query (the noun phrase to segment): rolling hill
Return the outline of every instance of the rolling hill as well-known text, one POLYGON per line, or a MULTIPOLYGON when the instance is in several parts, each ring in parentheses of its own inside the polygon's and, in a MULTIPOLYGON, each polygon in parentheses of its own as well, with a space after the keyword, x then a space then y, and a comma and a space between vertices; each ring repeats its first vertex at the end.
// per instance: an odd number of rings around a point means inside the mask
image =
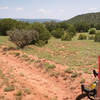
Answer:
POLYGON ((95 24, 100 23, 100 12, 96 12, 98 13, 89 13, 76 16, 66 21, 68 23, 73 24, 79 22, 85 22, 95 24))

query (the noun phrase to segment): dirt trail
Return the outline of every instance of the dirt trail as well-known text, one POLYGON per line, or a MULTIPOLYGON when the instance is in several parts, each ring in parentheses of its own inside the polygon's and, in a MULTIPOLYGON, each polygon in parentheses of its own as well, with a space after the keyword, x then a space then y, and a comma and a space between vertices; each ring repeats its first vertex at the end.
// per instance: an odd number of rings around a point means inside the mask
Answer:
MULTIPOLYGON (((17 82, 14 84, 18 87, 17 88, 23 87, 30 88, 32 93, 36 92, 35 94, 37 95, 33 96, 32 94, 25 96, 23 96, 22 100, 50 100, 54 98, 54 99, 57 98, 57 100, 67 100, 66 96, 66 94, 69 95, 68 89, 67 91, 65 87, 65 86, 59 82, 55 81, 48 76, 42 73, 37 69, 36 69, 33 64, 33 66, 26 63, 25 62, 23 63, 18 59, 10 55, 4 55, 2 54, 2 50, 0 50, 0 69, 4 71, 2 72, 5 73, 9 70, 10 70, 10 75, 11 73, 14 77, 14 78, 17 82), (66 99, 64 99, 65 97, 66 99)), ((12 96, 9 92, 8 94, 11 95, 9 100, 15 100, 13 95, 12 96)), ((14 94, 12 92, 10 93, 14 94)), ((2 92, 1 94, 3 94, 2 92)), ((7 96, 7 92, 6 95, 7 96)))
MULTIPOLYGON (((64 79, 60 76, 57 78, 51 77, 47 74, 49 73, 44 73, 42 70, 37 68, 33 63, 29 65, 27 62, 23 61, 19 58, 15 57, 11 55, 5 54, 4 55, 1 48, 0 50, 0 69, 5 76, 6 77, 8 78, 9 82, 9 84, 11 84, 15 86, 15 91, 9 92, 4 92, 4 87, 5 89, 6 85, 3 85, 2 88, 0 87, 0 98, 6 98, 8 100, 75 100, 76 96, 81 93, 80 88, 80 79, 84 76, 79 77, 76 79, 70 80, 68 77, 67 80, 62 80, 64 79), (16 96, 16 92, 21 89, 23 91, 22 94, 23 94, 21 98, 22 99, 17 99, 16 96), (29 90, 24 90, 27 89, 29 90)), ((0 77, 0 85, 1 87, 2 81, 2 77, 0 77)), ((90 75, 87 75, 83 77, 86 77, 90 79, 90 75)), ((57 69, 61 70, 60 67, 57 69)), ((2 75, 0 75, 0 76, 4 76, 2 75)), ((87 98, 86 100, 88 100, 87 98)))

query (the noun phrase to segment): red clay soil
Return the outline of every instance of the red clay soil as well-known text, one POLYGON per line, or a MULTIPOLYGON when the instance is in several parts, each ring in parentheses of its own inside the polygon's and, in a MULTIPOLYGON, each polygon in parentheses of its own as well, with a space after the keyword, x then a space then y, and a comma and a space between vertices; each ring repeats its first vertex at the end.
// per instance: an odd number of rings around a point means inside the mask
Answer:
MULTIPOLYGON (((92 76, 88 74, 83 74, 75 79, 71 79, 70 76, 71 75, 66 75, 66 79, 64 79, 63 75, 58 77, 59 78, 52 77, 47 73, 46 73, 40 69, 38 68, 36 68, 35 64, 32 63, 30 66, 27 62, 23 61, 19 58, 15 57, 11 55, 5 54, 5 56, 0 48, 0 69, 2 73, 0 73, 1 74, 0 77, 0 100, 71 100, 75 100, 75 99, 81 92, 80 85, 80 81, 82 78, 86 78, 90 80, 87 81, 91 81, 92 80, 91 78, 92 76), (11 92, 11 91, 8 92, 4 91, 5 87, 7 87, 7 84, 12 85, 14 85, 15 89, 15 90, 11 92), (18 91, 22 91, 22 94, 19 99, 18 98, 18 96, 16 96, 18 91), (8 83, 4 81, 8 79, 8 83), (4 75, 4 77, 1 76, 4 75)), ((82 99, 84 100, 88 100, 87 97, 86 99, 82 99)), ((57 64, 58 68, 57 71, 59 68, 59 64, 58 66, 57 64)))

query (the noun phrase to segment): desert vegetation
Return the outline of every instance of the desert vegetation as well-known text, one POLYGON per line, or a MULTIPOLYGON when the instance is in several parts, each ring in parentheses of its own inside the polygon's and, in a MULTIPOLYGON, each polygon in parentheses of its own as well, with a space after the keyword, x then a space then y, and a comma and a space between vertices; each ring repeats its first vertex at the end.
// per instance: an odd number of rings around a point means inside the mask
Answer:
MULTIPOLYGON (((100 27, 99 23, 88 23, 84 21, 80 21, 73 23, 65 21, 59 22, 53 22, 55 21, 41 23, 37 22, 31 23, 19 21, 17 21, 13 19, 4 19, 0 20, 0 56, 3 58, 0 58, 0 67, 1 65, 0 72, 0 81, 2 81, 0 84, 0 88, 3 91, 1 96, 0 97, 4 99, 11 100, 6 98, 12 92, 11 96, 15 99, 12 100, 26 100, 25 97, 29 97, 30 96, 34 98, 39 98, 38 95, 43 99, 40 100, 66 100, 66 98, 68 98, 68 100, 74 100, 76 96, 80 91, 80 85, 78 84, 87 82, 86 77, 90 78, 92 70, 98 68, 98 56, 100 53, 100 27), (71 97, 66 97, 66 90, 72 94, 74 94, 74 96, 71 95, 71 97), (70 83, 70 86, 65 85, 70 83), (75 88, 78 87, 79 91, 75 88)), ((93 81, 93 78, 89 79, 93 81)))
MULTIPOLYGON (((19 47, 24 47, 25 45, 32 44, 32 43, 35 44, 43 45, 48 43, 48 41, 52 36, 56 38, 60 38, 62 40, 72 40, 72 38, 77 34, 75 33, 82 32, 88 32, 90 35, 95 35, 97 31, 100 28, 97 28, 95 23, 93 24, 91 24, 84 22, 77 23, 77 22, 73 24, 70 24, 65 21, 66 22, 52 22, 38 23, 40 22, 31 23, 18 21, 11 19, 4 19, 0 20, 0 35, 3 36, 7 36, 7 35, 9 36, 11 41, 15 43, 16 43, 17 47, 18 45, 19 44, 20 46, 19 47), (21 45, 22 43, 24 45, 22 46, 21 45), (18 41, 18 37, 20 37, 19 39, 18 41), (28 42, 26 43, 25 41, 26 41, 28 42), (26 40, 22 40, 25 39, 26 39, 26 40), (17 42, 15 42, 16 40, 17 42), (21 43, 17 43, 19 42, 21 43)), ((86 37, 82 35, 80 35, 79 39, 83 38, 86 39, 86 37)), ((93 39, 92 36, 89 37, 92 39, 93 39)))
MULTIPOLYGON (((54 61, 58 63, 64 64, 73 65, 72 63, 75 63, 75 65, 79 65, 81 64, 80 60, 78 63, 78 59, 75 59, 75 61, 73 55, 72 58, 70 52, 81 52, 81 49, 76 45, 78 44, 82 45, 82 52, 85 53, 84 49, 88 47, 92 50, 93 50, 95 49, 91 48, 95 43, 96 42, 100 42, 99 36, 100 34, 99 30, 96 29, 95 24, 93 25, 89 25, 88 29, 85 29, 86 26, 87 28, 87 24, 83 23, 80 23, 70 24, 66 22, 52 22, 54 21, 42 23, 37 22, 33 23, 27 23, 10 19, 2 19, 4 20, 0 20, 0 25, 4 27, 6 29, 4 33, 2 27, 1 27, 0 31, 1 35, 1 40, 0 45, 5 44, 6 39, 7 40, 11 43, 8 43, 8 46, 14 46, 12 47, 22 48, 22 51, 27 52, 25 53, 33 54, 39 57, 39 58, 43 58, 54 61), (59 54, 61 53, 59 52, 64 52, 66 49, 66 47, 70 49, 67 50, 69 51, 69 55, 66 56, 66 53, 59 54), (94 26, 93 28, 90 26, 94 26), (85 44, 86 42, 86 46, 84 46, 85 44), (49 52, 53 52, 51 53, 53 54, 49 53, 49 52), (6 24, 6 25, 3 24, 7 23, 6 24), (40 51, 38 50, 39 48, 40 50, 40 51), (48 50, 46 51, 47 48, 48 50), (70 60, 73 59, 72 61, 70 60), (10 22, 10 26, 9 24, 10 22), (90 47, 89 45, 90 43, 90 47), (67 61, 68 59, 68 63, 67 61), (6 26, 7 25, 9 26, 6 26), (82 41, 83 40, 85 41, 82 41)), ((80 58, 78 55, 76 56, 80 59, 82 55, 80 53, 80 58)), ((83 59, 82 63, 82 65, 84 61, 83 59)), ((87 60, 90 62, 91 62, 91 60, 87 60)), ((98 46, 98 43, 95 44, 98 46)), ((18 52, 18 56, 20 55, 18 52)), ((7 49, 4 50, 7 51, 7 49)), ((95 48, 97 48, 96 46, 95 48)), ((93 52, 95 51, 91 51, 93 52)), ((17 55, 16 53, 15 55, 17 55)))

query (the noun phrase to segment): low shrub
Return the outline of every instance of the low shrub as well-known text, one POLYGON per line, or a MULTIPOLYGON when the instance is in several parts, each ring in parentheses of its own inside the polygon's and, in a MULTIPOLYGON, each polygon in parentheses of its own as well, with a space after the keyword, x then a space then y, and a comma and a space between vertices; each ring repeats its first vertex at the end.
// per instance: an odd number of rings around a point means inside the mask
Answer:
POLYGON ((93 35, 89 35, 88 38, 88 40, 94 40, 95 36, 93 35))
POLYGON ((100 42, 100 32, 97 32, 95 35, 95 40, 94 38, 95 42, 100 42))
POLYGON ((13 53, 15 57, 21 56, 20 55, 20 53, 19 52, 15 52, 13 53))
POLYGON ((72 74, 71 77, 72 78, 76 78, 78 75, 78 73, 76 72, 72 74))
POLYGON ((21 96, 22 94, 22 90, 18 90, 16 93, 16 96, 21 96))
POLYGON ((80 34, 78 38, 78 40, 86 40, 87 38, 88 37, 84 34, 80 34))
POLYGON ((23 60, 28 61, 31 59, 25 54, 23 54, 22 57, 23 60))
POLYGON ((52 31, 51 34, 56 38, 61 38, 64 33, 64 29, 60 28, 57 29, 52 31))
POLYGON ((53 64, 45 63, 45 68, 48 72, 48 70, 56 68, 57 67, 53 64))
POLYGON ((72 68, 67 68, 65 71, 65 73, 73 73, 72 68))
POLYGON ((69 26, 68 30, 67 30, 69 34, 72 38, 76 35, 76 30, 74 26, 72 25, 70 26, 69 26))
POLYGON ((4 89, 5 92, 14 91, 15 89, 15 87, 13 86, 9 86, 4 89))
POLYGON ((40 40, 39 41, 38 40, 36 44, 35 42, 35 45, 41 47, 45 45, 46 43, 46 41, 40 40))
POLYGON ((46 41, 48 41, 50 39, 51 35, 47 29, 44 24, 38 22, 34 22, 36 23, 33 23, 31 29, 33 29, 37 31, 39 35, 39 40, 46 41))
POLYGON ((71 38, 70 34, 66 33, 65 32, 63 36, 62 34, 61 40, 64 41, 71 41, 72 40, 72 36, 71 38))
POLYGON ((54 75, 55 78, 59 78, 57 77, 61 74, 58 72, 54 71, 50 73, 50 76, 53 77, 54 75))
POLYGON ((88 34, 96 34, 96 28, 90 28, 88 32, 90 33, 88 34))
POLYGON ((80 82, 81 84, 85 83, 85 79, 82 79, 80 82))
POLYGON ((13 30, 7 32, 7 33, 10 38, 10 40, 14 43, 19 47, 22 48, 27 45, 33 43, 37 42, 39 37, 38 32, 34 30, 26 30, 22 29, 22 30, 15 29, 13 30))

